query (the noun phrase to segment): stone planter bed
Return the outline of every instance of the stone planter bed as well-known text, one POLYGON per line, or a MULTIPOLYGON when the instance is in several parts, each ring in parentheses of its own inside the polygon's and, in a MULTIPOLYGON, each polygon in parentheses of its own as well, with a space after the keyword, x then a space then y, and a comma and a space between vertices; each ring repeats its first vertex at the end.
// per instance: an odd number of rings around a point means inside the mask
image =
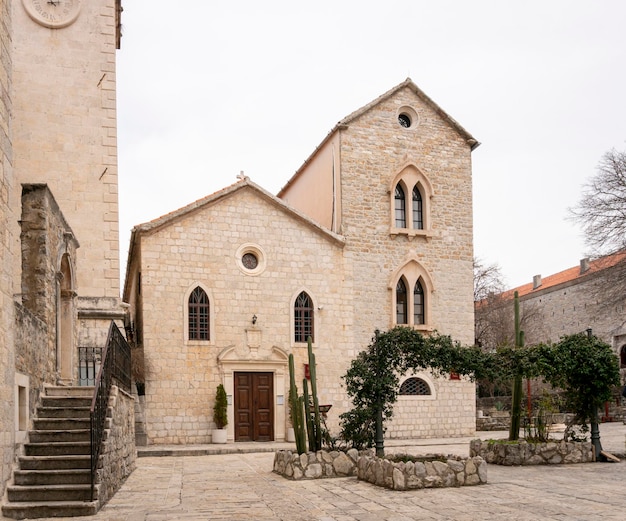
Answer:
POLYGON ((295 452, 287 450, 280 450, 275 453, 273 471, 287 478, 295 480, 328 478, 356 476, 356 471, 359 452, 355 449, 351 449, 345 452, 341 451, 326 451, 310 452, 299 455, 295 452))
POLYGON ((573 463, 582 463, 595 461, 592 442, 568 442, 555 440, 543 443, 535 443, 523 441, 515 442, 509 442, 505 440, 471 440, 470 445, 470 456, 481 456, 487 463, 511 466, 516 465, 568 464, 573 463))
POLYGON ((298 480, 357 476, 361 480, 380 486, 396 490, 407 490, 427 488, 452 487, 483 484, 487 482, 487 464, 481 457, 463 458, 453 455, 445 456, 441 455, 409 456, 413 461, 403 462, 377 458, 372 450, 359 451, 351 449, 347 451, 325 451, 311 452, 300 455, 289 450, 280 450, 275 453, 273 471, 289 479, 298 480))
POLYGON ((395 490, 407 490, 427 488, 457 487, 483 484, 487 483, 487 463, 480 457, 464 458, 452 455, 445 456, 436 454, 435 455, 415 456, 411 458, 416 461, 392 461, 371 456, 364 455, 359 458, 358 465, 358 479, 383 487, 395 490))

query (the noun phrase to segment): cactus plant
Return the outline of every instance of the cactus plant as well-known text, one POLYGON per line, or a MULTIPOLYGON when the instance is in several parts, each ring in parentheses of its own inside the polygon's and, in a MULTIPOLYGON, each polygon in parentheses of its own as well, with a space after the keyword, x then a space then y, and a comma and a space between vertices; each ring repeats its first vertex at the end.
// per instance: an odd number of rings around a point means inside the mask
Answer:
POLYGON ((294 358, 293 354, 289 354, 289 361, 290 386, 289 395, 289 403, 291 420, 294 430, 297 451, 299 455, 306 452, 306 435, 304 426, 303 409, 303 401, 302 397, 299 397, 295 380, 294 358))

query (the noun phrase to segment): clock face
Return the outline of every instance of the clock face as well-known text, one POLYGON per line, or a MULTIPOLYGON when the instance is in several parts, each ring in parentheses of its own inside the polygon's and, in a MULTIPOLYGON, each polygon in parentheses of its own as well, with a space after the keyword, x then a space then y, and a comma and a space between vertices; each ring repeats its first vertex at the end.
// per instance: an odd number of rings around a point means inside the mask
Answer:
POLYGON ((81 5, 81 0, 22 0, 24 7, 28 14, 33 20, 42 25, 51 28, 60 28, 68 26, 75 21, 79 14, 81 5))

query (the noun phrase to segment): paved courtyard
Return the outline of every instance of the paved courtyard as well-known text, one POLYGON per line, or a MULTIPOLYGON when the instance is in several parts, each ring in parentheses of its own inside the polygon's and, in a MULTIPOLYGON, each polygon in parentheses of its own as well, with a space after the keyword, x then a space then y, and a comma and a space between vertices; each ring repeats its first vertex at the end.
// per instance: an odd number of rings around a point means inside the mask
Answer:
MULTIPOLYGON (((201 521, 209 520, 372 521, 445 520, 626 520, 626 463, 595 463, 574 465, 530 467, 502 467, 491 464, 488 468, 488 484, 482 486, 397 492, 381 489, 352 478, 293 482, 272 473, 273 452, 259 453, 223 454, 196 456, 140 457, 137 462, 137 468, 116 495, 95 517, 63 518, 78 521, 201 521)), ((611 433, 616 449, 623 446, 625 425, 613 424, 611 433)), ((462 444, 442 446, 429 445, 415 452, 442 451, 449 453, 458 452, 462 444)))

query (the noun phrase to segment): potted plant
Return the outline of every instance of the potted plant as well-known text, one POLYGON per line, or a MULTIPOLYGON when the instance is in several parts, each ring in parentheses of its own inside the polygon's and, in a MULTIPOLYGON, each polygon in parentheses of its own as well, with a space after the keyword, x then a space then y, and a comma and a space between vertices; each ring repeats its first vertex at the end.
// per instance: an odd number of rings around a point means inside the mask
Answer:
POLYGON ((212 430, 212 443, 226 443, 227 437, 227 431, 225 428, 228 422, 227 415, 227 405, 228 405, 226 392, 223 384, 219 384, 217 388, 215 402, 213 412, 213 418, 216 428, 212 430))

